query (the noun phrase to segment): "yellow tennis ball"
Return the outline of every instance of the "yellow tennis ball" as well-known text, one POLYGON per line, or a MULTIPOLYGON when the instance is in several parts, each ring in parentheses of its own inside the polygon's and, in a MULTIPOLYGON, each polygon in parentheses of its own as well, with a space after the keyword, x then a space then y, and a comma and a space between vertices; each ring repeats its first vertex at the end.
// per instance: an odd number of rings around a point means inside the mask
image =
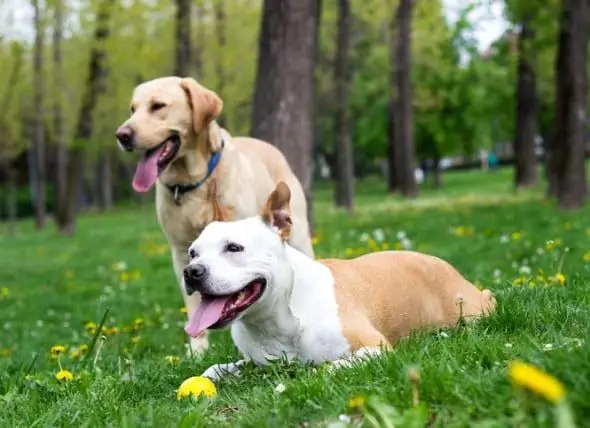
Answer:
POLYGON ((194 376, 184 380, 178 389, 177 394, 177 399, 179 400, 191 395, 196 398, 201 395, 205 395, 208 399, 214 396, 218 393, 213 382, 209 379, 205 377, 199 376, 194 376))

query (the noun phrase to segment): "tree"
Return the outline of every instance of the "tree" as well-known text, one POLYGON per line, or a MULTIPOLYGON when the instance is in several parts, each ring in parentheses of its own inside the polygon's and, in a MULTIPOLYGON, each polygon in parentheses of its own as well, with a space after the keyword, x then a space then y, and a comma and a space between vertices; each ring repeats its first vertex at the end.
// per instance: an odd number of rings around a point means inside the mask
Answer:
POLYGON ((84 170, 84 146, 88 144, 93 134, 93 113, 100 95, 105 92, 105 81, 108 74, 106 59, 105 43, 110 35, 109 24, 113 7, 117 4, 116 0, 101 0, 98 6, 98 11, 96 15, 96 26, 93 37, 93 42, 88 63, 88 73, 76 124, 74 141, 68 155, 66 198, 64 205, 56 208, 55 219, 59 229, 62 233, 71 234, 75 232, 76 220, 79 208, 79 202, 81 187, 83 181, 82 174, 84 170))
MULTIPOLYGON (((215 29, 217 45, 217 49, 215 65, 217 80, 217 84, 215 88, 221 99, 225 99, 225 88, 226 84, 225 71, 223 60, 226 54, 226 17, 224 1, 222 0, 217 0, 214 5, 215 17, 215 29)), ((220 126, 225 127, 225 116, 222 111, 221 115, 218 119, 220 126)))
POLYGON ((336 156, 337 160, 336 167, 335 202, 337 206, 345 207, 352 212, 354 207, 354 173, 353 150, 350 136, 349 121, 348 89, 349 85, 349 42, 350 8, 349 0, 338 0, 339 9, 338 28, 336 40, 336 54, 334 75, 336 107, 335 122, 335 132, 337 140, 336 147, 336 156))
POLYGON ((400 0, 396 14, 396 32, 395 93, 395 103, 393 123, 395 154, 395 169, 399 171, 397 175, 399 190, 405 196, 415 196, 418 190, 414 175, 415 165, 414 142, 414 120, 412 100, 411 65, 411 37, 413 0, 400 0))
POLYGON ((268 141, 277 146, 284 153, 292 168, 302 185, 307 198, 310 224, 312 223, 311 208, 311 172, 313 140, 314 94, 314 76, 320 8, 318 0, 264 0, 259 42, 259 50, 252 116, 251 134, 255 137, 268 141))
POLYGON ((174 71, 175 75, 183 77, 191 75, 190 71, 192 66, 191 61, 191 40, 190 36, 191 28, 191 0, 176 0, 176 17, 175 21, 176 27, 176 40, 175 45, 176 49, 175 66, 174 71))
POLYGON ((550 168, 555 174, 558 204, 563 209, 574 209, 582 206, 587 195, 585 156, 585 134, 587 83, 588 14, 590 12, 587 0, 563 0, 559 24, 560 25, 556 63, 556 76, 555 126, 550 151, 550 168))
POLYGON ((67 165, 66 124, 63 115, 63 92, 59 88, 64 88, 65 83, 62 56, 63 28, 63 0, 54 0, 54 14, 53 49, 54 87, 58 89, 54 101, 53 110, 54 116, 53 142, 55 145, 56 161, 55 184, 55 206, 60 207, 65 204, 67 183, 67 165))
POLYGON ((44 34, 45 30, 41 7, 39 0, 33 0, 35 35, 33 61, 34 115, 34 137, 32 153, 34 160, 34 168, 29 171, 33 184, 34 194, 35 218, 35 222, 37 229, 43 229, 45 225, 46 207, 46 182, 45 129, 44 104, 44 81, 45 79, 43 67, 44 34))
POLYGON ((521 29, 518 40, 518 66, 516 92, 516 132, 514 140, 514 151, 515 161, 514 178, 516 187, 528 187, 536 185, 538 181, 538 177, 536 163, 535 142, 538 130, 538 108, 536 82, 536 73, 532 48, 532 43, 534 36, 530 18, 526 16, 521 23, 521 29))
POLYGON ((5 65, 10 68, 9 76, 6 81, 7 83, 0 100, 0 127, 3 131, 0 137, 0 169, 5 172, 6 184, 7 189, 5 202, 7 217, 7 234, 10 236, 14 234, 16 229, 17 208, 16 193, 16 171, 11 161, 21 152, 23 148, 22 144, 18 144, 19 137, 18 120, 16 116, 18 110, 14 107, 20 105, 15 100, 15 95, 19 90, 18 86, 21 76, 24 59, 24 49, 20 44, 13 42, 11 46, 11 50, 10 54, 11 64, 5 65))

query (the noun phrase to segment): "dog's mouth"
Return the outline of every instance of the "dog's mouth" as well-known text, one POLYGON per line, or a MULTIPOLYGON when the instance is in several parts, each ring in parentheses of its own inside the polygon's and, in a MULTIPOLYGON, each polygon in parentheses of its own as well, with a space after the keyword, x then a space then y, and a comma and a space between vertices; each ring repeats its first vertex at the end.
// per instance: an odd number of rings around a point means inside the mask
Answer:
POLYGON ((262 295, 266 286, 266 281, 263 277, 252 281, 239 291, 228 295, 217 296, 202 294, 201 304, 194 313, 190 315, 189 321, 185 328, 185 332, 192 337, 196 337, 200 335, 207 329, 218 329, 226 326, 234 320, 243 312, 257 301, 262 295))
POLYGON ((145 192, 149 191, 156 181, 161 171, 165 169, 178 153, 180 146, 180 137, 176 134, 174 134, 157 146, 146 151, 138 164, 133 180, 133 188, 138 192, 145 192))

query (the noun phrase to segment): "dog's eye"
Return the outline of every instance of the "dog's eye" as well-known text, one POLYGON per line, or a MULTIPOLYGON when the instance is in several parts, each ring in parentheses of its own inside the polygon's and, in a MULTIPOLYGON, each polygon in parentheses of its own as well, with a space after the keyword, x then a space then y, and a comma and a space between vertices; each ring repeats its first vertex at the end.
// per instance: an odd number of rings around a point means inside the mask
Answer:
POLYGON ((244 250, 244 247, 241 245, 234 243, 228 243, 226 246, 225 250, 228 252, 234 253, 241 252, 244 250))
POLYGON ((131 114, 133 114, 135 111, 136 110, 134 106, 131 106, 130 109, 131 114))
POLYGON ((152 112, 156 112, 156 111, 160 110, 166 106, 166 103, 156 102, 151 105, 151 110, 152 112))
POLYGON ((198 255, 198 254, 195 249, 191 248, 190 250, 189 248, 189 257, 191 260, 199 256, 198 255))

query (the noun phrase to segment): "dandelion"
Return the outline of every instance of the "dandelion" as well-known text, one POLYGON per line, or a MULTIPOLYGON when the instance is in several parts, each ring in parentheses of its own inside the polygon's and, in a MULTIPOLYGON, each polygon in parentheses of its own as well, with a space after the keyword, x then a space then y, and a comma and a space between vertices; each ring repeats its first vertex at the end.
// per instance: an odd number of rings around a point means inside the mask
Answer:
POLYGON ((345 250, 345 255, 348 257, 350 257, 354 254, 354 250, 352 248, 348 247, 345 250))
POLYGON ((169 363, 172 364, 176 364, 180 362, 180 358, 178 356, 168 355, 163 358, 169 363))
POLYGON ((557 273, 552 279, 552 280, 560 285, 564 285, 566 279, 565 275, 561 273, 557 273))
POLYGON ((92 322, 87 322, 84 326, 84 327, 88 332, 89 334, 93 335, 96 333, 97 327, 96 323, 92 322))
POLYGON ((315 236, 313 236, 312 241, 312 245, 314 246, 318 245, 321 241, 320 237, 317 235, 315 236))
POLYGON ((584 261, 589 262, 590 262, 590 251, 587 251, 584 255, 583 257, 584 261))
POLYGON ((142 318, 138 318, 134 320, 133 327, 135 331, 140 330, 144 323, 144 321, 142 318))
POLYGON ((199 376, 195 376, 189 378, 182 382, 182 383, 177 391, 177 399, 179 400, 189 396, 196 398, 202 395, 208 398, 214 397, 217 393, 216 387, 213 382, 209 379, 205 377, 199 376))
POLYGON ((73 380, 73 376, 72 372, 68 371, 69 370, 60 369, 56 374, 55 376, 57 380, 62 381, 69 381, 73 380))
POLYGON ((518 241, 522 239, 523 235, 523 233, 521 232, 513 232, 511 235, 511 239, 514 241, 518 241))
POLYGON ((529 390, 543 397, 550 402, 556 404, 560 403, 565 396, 566 392, 562 383, 552 376, 540 370, 535 367, 525 363, 516 361, 511 363, 509 367, 509 375, 513 383, 518 386, 529 390))
POLYGON ((187 309, 186 307, 182 307, 181 309, 180 307, 180 313, 183 314, 187 314, 187 309))
POLYGON ((88 351, 89 347, 87 344, 83 344, 78 347, 74 348, 70 353, 70 358, 74 359, 79 358, 86 354, 88 351))
POLYGON ((57 357, 65 352, 66 348, 65 346, 61 345, 56 345, 52 346, 50 351, 53 358, 57 358, 57 357))
POLYGON ((129 273, 124 271, 120 273, 120 280, 121 282, 125 282, 129 281, 129 273))
POLYGON ((1 289, 0 287, 0 300, 4 300, 9 298, 11 293, 10 294, 10 289, 6 287, 2 287, 1 289))
POLYGON ((141 336, 135 336, 131 338, 131 342, 134 344, 138 344, 141 340, 141 336))
POLYGON ((137 280, 141 279, 141 272, 139 270, 135 270, 131 272, 130 275, 131 280, 137 281, 137 280))
POLYGON ((359 396, 354 396, 350 398, 346 406, 350 409, 357 409, 363 407, 366 401, 366 398, 362 395, 357 395, 359 396))

